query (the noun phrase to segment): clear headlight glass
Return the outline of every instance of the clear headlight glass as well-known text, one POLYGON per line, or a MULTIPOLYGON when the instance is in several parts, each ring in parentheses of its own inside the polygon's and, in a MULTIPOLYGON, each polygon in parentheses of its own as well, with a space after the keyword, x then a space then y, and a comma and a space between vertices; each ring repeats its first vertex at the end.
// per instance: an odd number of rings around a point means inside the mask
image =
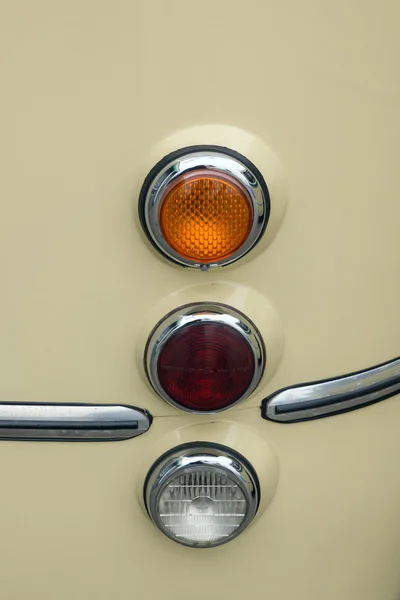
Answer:
POLYGON ((246 460, 229 449, 209 446, 201 447, 175 449, 154 466, 148 476, 145 491, 146 504, 151 518, 164 534, 180 543, 196 547, 206 547, 219 545, 232 539, 244 530, 251 521, 258 507, 259 493, 257 478, 253 470, 246 460))

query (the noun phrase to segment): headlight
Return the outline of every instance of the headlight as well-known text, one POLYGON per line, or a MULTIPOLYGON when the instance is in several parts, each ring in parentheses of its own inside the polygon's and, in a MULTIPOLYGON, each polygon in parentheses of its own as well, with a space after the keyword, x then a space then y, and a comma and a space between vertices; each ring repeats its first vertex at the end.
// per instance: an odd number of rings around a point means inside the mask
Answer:
POLYGON ((151 469, 147 477, 144 492, 146 506, 152 520, 162 532, 170 538, 184 545, 195 547, 212 547, 228 542, 242 533, 252 520, 257 510, 260 496, 257 475, 244 457, 225 447, 208 443, 196 443, 175 448, 159 459, 151 469))

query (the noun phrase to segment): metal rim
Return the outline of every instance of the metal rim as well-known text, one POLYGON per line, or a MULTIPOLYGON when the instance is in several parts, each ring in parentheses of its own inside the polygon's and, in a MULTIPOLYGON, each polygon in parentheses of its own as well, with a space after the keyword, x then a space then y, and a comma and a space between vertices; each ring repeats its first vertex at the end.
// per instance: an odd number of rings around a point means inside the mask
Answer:
POLYGON ((245 458, 231 449, 221 445, 204 442, 180 446, 163 455, 151 468, 146 479, 144 489, 144 499, 149 516, 162 533, 172 540, 185 546, 196 548, 214 547, 231 541, 243 532, 253 519, 258 509, 260 498, 260 490, 258 478, 253 468, 245 458), (211 467, 235 480, 246 498, 246 515, 237 529, 229 538, 207 543, 192 543, 175 537, 163 524, 157 510, 160 497, 166 486, 180 474, 183 474, 193 466, 198 467, 211 467))
POLYGON ((270 202, 268 189, 263 177, 256 167, 240 154, 229 149, 212 146, 203 149, 199 146, 184 149, 167 156, 152 169, 145 181, 140 195, 139 210, 141 221, 147 235, 154 246, 165 256, 172 261, 182 266, 205 270, 230 264, 247 254, 258 242, 265 230, 270 215, 270 202), (252 225, 248 236, 240 248, 230 256, 214 263, 204 263, 184 258, 177 253, 167 242, 163 236, 159 222, 159 213, 165 191, 178 177, 200 169, 217 172, 233 178, 243 187, 250 201, 253 215, 252 225))
POLYGON ((146 345, 144 361, 146 373, 153 388, 159 396, 173 406, 193 414, 214 414, 231 408, 246 399, 258 386, 264 371, 266 360, 266 352, 261 335, 254 324, 240 312, 227 305, 208 302, 185 305, 166 315, 157 325, 151 334, 146 345), (166 393, 159 380, 157 367, 161 350, 173 334, 190 324, 205 322, 219 323, 233 328, 245 338, 253 353, 254 359, 254 371, 252 380, 245 393, 233 403, 226 407, 213 411, 195 411, 176 402, 166 393))

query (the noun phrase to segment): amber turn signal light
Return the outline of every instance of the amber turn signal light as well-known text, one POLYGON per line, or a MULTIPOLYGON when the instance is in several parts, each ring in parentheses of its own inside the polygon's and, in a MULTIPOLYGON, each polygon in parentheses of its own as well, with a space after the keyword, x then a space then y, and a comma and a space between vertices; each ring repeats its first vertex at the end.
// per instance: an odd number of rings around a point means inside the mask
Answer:
POLYGON ((217 147, 200 148, 190 147, 169 155, 154 168, 146 179, 141 192, 139 211, 142 226, 153 245, 167 258, 183 266, 206 269, 231 263, 245 255, 259 240, 264 232, 269 217, 270 207, 268 190, 262 175, 246 158, 233 151, 217 147))
POLYGON ((160 209, 160 227, 165 240, 182 258, 201 262, 205 264, 226 259, 237 251, 245 241, 250 233, 252 218, 252 208, 250 199, 244 188, 230 177, 203 171, 195 174, 181 175, 167 190, 160 209))

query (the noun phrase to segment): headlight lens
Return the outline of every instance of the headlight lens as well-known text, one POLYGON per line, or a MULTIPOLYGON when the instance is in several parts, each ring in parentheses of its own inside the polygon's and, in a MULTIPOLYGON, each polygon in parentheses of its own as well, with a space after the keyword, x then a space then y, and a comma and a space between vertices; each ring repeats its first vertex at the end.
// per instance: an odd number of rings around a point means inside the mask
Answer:
POLYGON ((195 447, 184 446, 175 449, 155 464, 148 475, 145 487, 145 500, 150 517, 163 533, 177 542, 194 547, 210 547, 226 543, 241 533, 252 520, 257 510, 259 499, 259 487, 256 474, 248 462, 238 454, 228 448, 206 444, 200 444, 195 447))

